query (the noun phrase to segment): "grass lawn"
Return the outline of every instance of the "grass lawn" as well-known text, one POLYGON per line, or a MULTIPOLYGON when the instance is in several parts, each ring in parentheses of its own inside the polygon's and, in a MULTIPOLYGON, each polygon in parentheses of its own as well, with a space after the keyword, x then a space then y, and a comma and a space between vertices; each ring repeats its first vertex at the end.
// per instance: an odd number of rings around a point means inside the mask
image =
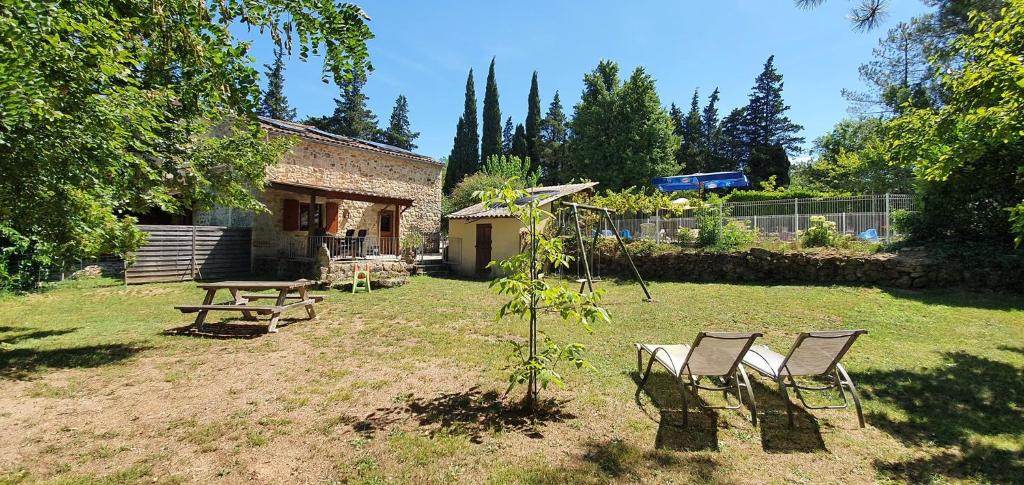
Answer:
MULTIPOLYGON (((199 303, 203 295, 191 284, 153 284, 126 288, 106 281, 72 283, 31 295, 0 298, 0 483, 261 482, 449 483, 658 482, 1024 482, 1024 296, 952 292, 898 292, 867 288, 654 283, 655 303, 642 303, 639 286, 601 282, 613 322, 586 336, 545 316, 541 328, 560 339, 586 343, 594 369, 565 370, 567 388, 542 391, 550 409, 532 421, 512 409, 523 388, 504 399, 506 340, 524 335, 524 322, 493 322, 499 300, 484 283, 417 277, 406 287, 356 295, 333 291, 319 308, 317 321, 295 320, 273 335, 250 334, 239 324, 230 324, 232 338, 200 338, 166 331, 189 324, 193 317, 173 311, 172 304, 199 303), (656 376, 650 393, 635 401, 635 341, 691 342, 698 330, 762 330, 762 341, 784 352, 799 330, 866 327, 870 333, 855 344, 845 363, 865 398, 868 427, 860 430, 852 410, 800 412, 795 429, 787 429, 784 409, 769 381, 755 383, 762 425, 752 428, 745 411, 693 412, 688 428, 681 428, 678 395, 664 371, 656 376)), ((705 402, 721 403, 721 396, 706 395, 705 402)))

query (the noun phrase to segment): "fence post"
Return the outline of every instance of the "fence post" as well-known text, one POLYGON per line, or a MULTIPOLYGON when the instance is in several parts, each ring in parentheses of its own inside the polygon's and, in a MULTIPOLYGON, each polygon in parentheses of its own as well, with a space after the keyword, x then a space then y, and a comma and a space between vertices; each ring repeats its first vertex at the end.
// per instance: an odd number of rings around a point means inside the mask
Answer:
POLYGON ((660 208, 656 209, 655 218, 655 225, 656 223, 655 232, 655 238, 656 242, 661 243, 660 227, 661 229, 660 218, 660 208))
POLYGON ((794 198, 794 233, 799 232, 799 209, 798 202, 799 204, 799 199, 794 198))
POLYGON ((197 273, 196 242, 196 226, 192 224, 191 229, 191 235, 190 258, 190 279, 195 279, 197 273))
POLYGON ((886 230, 886 243, 892 243, 891 238, 892 232, 891 223, 890 200, 890 194, 887 192, 885 195, 885 208, 886 230))

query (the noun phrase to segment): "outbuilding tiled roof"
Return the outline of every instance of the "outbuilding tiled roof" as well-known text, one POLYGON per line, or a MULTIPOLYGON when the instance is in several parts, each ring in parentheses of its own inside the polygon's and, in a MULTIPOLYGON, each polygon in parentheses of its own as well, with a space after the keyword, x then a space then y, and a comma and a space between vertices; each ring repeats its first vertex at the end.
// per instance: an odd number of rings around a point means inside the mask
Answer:
MULTIPOLYGON (((566 196, 590 189, 598 184, 597 182, 582 183, 530 188, 526 190, 542 205, 549 203, 566 196)), ((499 218, 513 217, 505 206, 498 206, 487 209, 482 202, 446 216, 450 219, 466 219, 499 218)), ((521 202, 526 204, 526 199, 521 202)))
POLYGON ((442 165, 440 162, 429 157, 390 145, 339 135, 320 130, 312 126, 260 116, 259 118, 264 128, 271 132, 295 135, 301 138, 320 142, 387 154, 407 159, 442 165))

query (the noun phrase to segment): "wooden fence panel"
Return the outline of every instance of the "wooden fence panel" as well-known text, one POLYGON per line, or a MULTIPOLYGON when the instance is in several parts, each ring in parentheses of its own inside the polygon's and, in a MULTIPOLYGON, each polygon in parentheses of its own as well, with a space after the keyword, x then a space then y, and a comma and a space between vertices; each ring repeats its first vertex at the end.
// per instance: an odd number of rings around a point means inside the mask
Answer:
POLYGON ((247 274, 251 269, 251 229, 231 228, 216 226, 181 226, 142 225, 138 227, 149 235, 148 243, 136 252, 136 261, 126 270, 127 283, 182 281, 196 279, 216 279, 247 274))

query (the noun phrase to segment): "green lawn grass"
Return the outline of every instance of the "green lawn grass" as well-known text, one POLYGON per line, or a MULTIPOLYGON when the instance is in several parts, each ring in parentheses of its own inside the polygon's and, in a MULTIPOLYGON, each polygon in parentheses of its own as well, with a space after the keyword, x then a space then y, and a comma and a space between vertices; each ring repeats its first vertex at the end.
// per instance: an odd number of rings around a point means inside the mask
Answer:
MULTIPOLYGON (((542 391, 548 407, 533 419, 514 409, 522 388, 503 398, 507 339, 522 339, 525 323, 493 320, 500 300, 481 282, 416 277, 406 287, 355 295, 331 290, 313 322, 297 318, 274 335, 235 334, 245 338, 203 338, 168 332, 192 321, 171 306, 201 301, 202 292, 189 283, 124 286, 107 280, 56 285, 31 295, 0 297, 0 398, 0 483, 57 482, 61 483, 214 481, 406 483, 451 482, 529 483, 650 481, 663 482, 1021 482, 1024 470, 1024 296, 994 293, 888 291, 874 288, 653 283, 654 303, 642 303, 639 286, 600 282, 613 322, 588 335, 545 314, 540 328, 559 340, 585 343, 593 369, 565 369, 567 388, 542 391), (755 386, 762 426, 754 428, 743 411, 692 412, 690 426, 682 428, 677 392, 664 372, 654 376, 650 392, 637 401, 634 341, 689 343, 700 330, 764 332, 763 342, 783 352, 800 330, 866 328, 870 333, 855 344, 845 363, 862 390, 869 428, 859 430, 852 410, 799 412, 796 429, 786 427, 784 409, 770 382, 760 378, 755 386)), ((701 395, 707 402, 720 403, 721 396, 701 395)))

